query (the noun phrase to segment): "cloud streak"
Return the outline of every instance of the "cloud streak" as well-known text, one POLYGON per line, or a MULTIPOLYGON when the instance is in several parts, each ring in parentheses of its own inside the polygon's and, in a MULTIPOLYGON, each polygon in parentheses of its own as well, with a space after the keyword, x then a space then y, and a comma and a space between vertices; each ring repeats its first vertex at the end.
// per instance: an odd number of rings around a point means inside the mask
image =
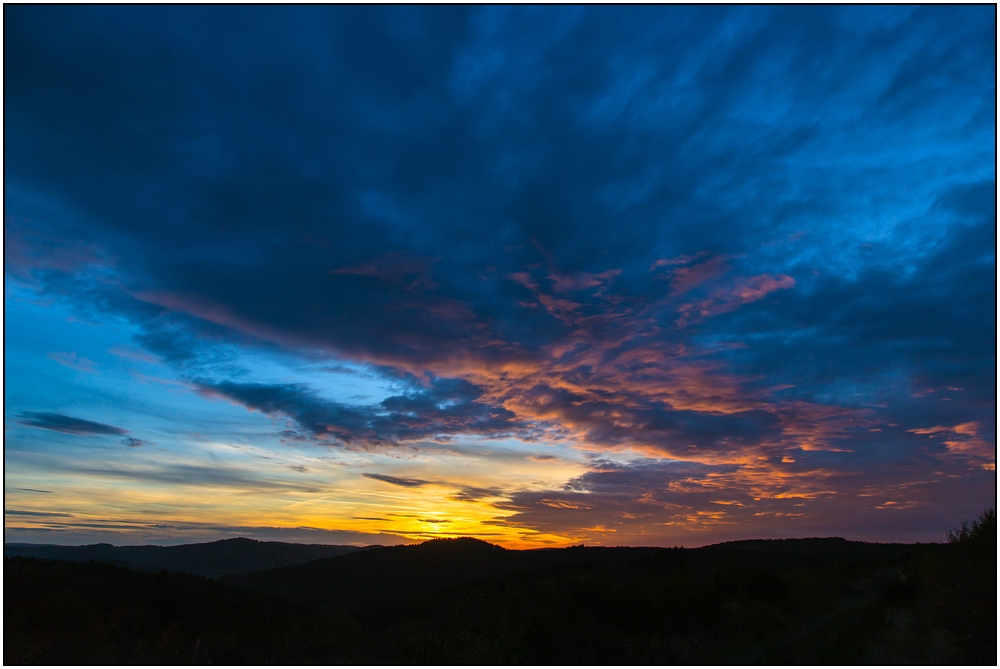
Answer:
POLYGON ((86 420, 52 412, 23 412, 20 417, 19 423, 30 427, 54 431, 80 436, 109 435, 125 436, 128 432, 122 428, 94 421, 86 420))
POLYGON ((429 481, 418 479, 394 477, 387 475, 371 473, 363 473, 362 476, 394 485, 409 488, 420 487, 428 484, 429 481))

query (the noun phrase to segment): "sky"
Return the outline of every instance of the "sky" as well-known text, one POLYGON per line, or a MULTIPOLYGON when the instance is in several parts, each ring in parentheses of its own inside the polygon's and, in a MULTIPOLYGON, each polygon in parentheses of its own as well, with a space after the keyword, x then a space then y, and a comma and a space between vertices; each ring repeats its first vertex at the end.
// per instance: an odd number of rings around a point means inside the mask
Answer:
POLYGON ((469 535, 512 548, 576 545, 696 546, 736 539, 827 536, 870 541, 933 541, 996 502, 996 7, 992 6, 6 6, 4 16, 4 540, 52 543, 176 544, 238 536, 319 543, 386 544, 469 535))

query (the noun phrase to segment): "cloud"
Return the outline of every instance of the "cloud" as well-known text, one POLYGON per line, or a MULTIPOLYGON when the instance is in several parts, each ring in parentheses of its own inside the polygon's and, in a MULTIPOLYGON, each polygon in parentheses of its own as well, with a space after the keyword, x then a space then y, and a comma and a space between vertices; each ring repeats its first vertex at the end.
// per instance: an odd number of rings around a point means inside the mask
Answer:
POLYGON ((656 260, 651 263, 649 270, 651 272, 661 267, 668 267, 678 265, 686 265, 692 262, 700 256, 706 255, 702 252, 694 255, 681 255, 674 258, 661 258, 656 260))
POLYGON ((420 487, 428 484, 431 482, 425 480, 409 478, 404 478, 372 473, 363 473, 362 476, 394 485, 405 487, 420 487))
POLYGON ((510 491, 505 499, 490 502, 505 515, 492 523, 500 526, 559 535, 572 542, 609 545, 673 545, 698 546, 735 538, 827 536, 834 532, 855 540, 884 540, 888 537, 921 536, 926 540, 940 541, 946 528, 931 531, 926 518, 944 508, 927 496, 946 489, 953 495, 961 495, 962 486, 973 480, 980 486, 992 472, 981 470, 969 479, 915 480, 900 484, 892 471, 859 469, 839 472, 828 467, 786 466, 759 460, 753 464, 716 466, 650 459, 619 463, 597 459, 586 472, 559 489, 510 491), (896 519, 885 516, 887 511, 908 513, 896 519), (864 518, 864 523, 850 523, 851 518, 864 518))
POLYGON ((165 463, 138 464, 76 463, 64 466, 67 472, 85 474, 98 477, 128 481, 138 484, 157 483, 190 488, 205 486, 218 487, 247 492, 291 491, 309 493, 316 493, 322 489, 316 485, 289 480, 272 480, 262 476, 251 468, 235 466, 165 463))
POLYGON ((507 493, 499 487, 486 487, 464 486, 450 496, 452 500, 472 502, 506 497, 507 493))
POLYGON ((575 292, 605 286, 623 272, 619 268, 597 273, 581 272, 569 275, 565 275, 554 273, 550 274, 550 278, 553 283, 554 290, 558 292, 575 292))
POLYGON ((416 385, 409 394, 390 396, 377 405, 347 405, 322 398, 302 384, 244 384, 232 382, 213 383, 199 382, 195 385, 202 394, 234 401, 253 411, 258 411, 272 417, 283 416, 292 420, 300 429, 316 438, 333 440, 346 445, 393 445, 403 442, 461 434, 500 437, 525 430, 513 420, 514 414, 505 409, 477 402, 482 392, 467 382, 456 379, 433 379, 426 386, 416 385))
POLYGON ((47 357, 62 365, 78 371, 93 373, 96 371, 96 365, 93 361, 79 356, 74 352, 49 352, 47 357))
POLYGON ((701 263, 687 267, 679 267, 674 270, 670 285, 673 296, 680 295, 710 280, 718 277, 729 271, 730 267, 726 262, 726 258, 718 256, 701 263))
POLYGON ((350 267, 331 270, 331 274, 338 275, 351 275, 376 278, 386 283, 399 285, 403 290, 413 290, 419 288, 430 290, 435 290, 439 286, 431 278, 430 268, 431 261, 427 259, 410 257, 400 252, 393 252, 369 262, 350 267))
POLYGON ((84 419, 77 418, 53 412, 23 412, 20 416, 20 423, 27 426, 81 436, 102 435, 116 435, 123 436, 128 432, 122 428, 84 419))
POLYGON ((990 469, 995 467, 996 453, 996 444, 979 437, 982 426, 980 421, 973 421, 956 425, 951 427, 937 426, 926 428, 915 428, 907 431, 919 435, 923 435, 933 439, 944 436, 943 443, 947 450, 942 456, 963 456, 979 462, 985 468, 990 469))
POLYGON ((135 361, 154 364, 159 362, 158 358, 141 349, 133 347, 119 345, 108 349, 108 352, 120 357, 135 361))
POLYGON ((128 431, 120 427, 50 412, 21 412, 19 423, 31 427, 50 430, 78 436, 91 436, 110 435, 123 436, 121 443, 131 448, 155 445, 151 442, 133 437, 128 435, 128 431))
POLYGON ((685 304, 678 307, 681 317, 676 323, 682 327, 687 326, 691 318, 706 318, 730 312, 743 305, 758 301, 774 291, 792 288, 796 282, 792 277, 785 275, 761 275, 736 279, 729 285, 715 289, 706 299, 693 304, 685 304))

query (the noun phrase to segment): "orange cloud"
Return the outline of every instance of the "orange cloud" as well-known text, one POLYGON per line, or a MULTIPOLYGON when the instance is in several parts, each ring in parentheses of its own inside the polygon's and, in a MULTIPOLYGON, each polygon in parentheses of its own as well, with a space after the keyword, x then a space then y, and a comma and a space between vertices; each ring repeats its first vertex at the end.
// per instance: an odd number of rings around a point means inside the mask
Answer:
POLYGON ((931 439, 940 436, 945 436, 944 444, 947 450, 945 456, 954 455, 967 457, 984 469, 995 469, 996 449, 995 443, 986 440, 979 436, 981 422, 966 422, 951 427, 937 426, 926 428, 917 428, 908 430, 908 432, 921 435, 928 435, 931 439))
POLYGON ((796 282, 792 277, 785 275, 772 275, 761 275, 736 279, 731 286, 718 289, 712 292, 708 298, 696 303, 685 304, 680 307, 681 320, 685 325, 692 316, 704 318, 730 312, 745 304, 755 302, 776 291, 793 287, 796 282))

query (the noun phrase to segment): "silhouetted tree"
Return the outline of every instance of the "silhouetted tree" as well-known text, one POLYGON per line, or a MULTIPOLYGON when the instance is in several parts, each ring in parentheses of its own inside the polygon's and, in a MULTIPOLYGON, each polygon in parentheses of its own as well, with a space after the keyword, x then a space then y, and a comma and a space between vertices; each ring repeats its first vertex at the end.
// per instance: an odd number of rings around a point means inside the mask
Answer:
POLYGON ((979 545, 996 547, 997 538, 996 514, 994 508, 983 511, 970 525, 964 521, 958 529, 948 532, 948 541, 953 544, 979 545))

